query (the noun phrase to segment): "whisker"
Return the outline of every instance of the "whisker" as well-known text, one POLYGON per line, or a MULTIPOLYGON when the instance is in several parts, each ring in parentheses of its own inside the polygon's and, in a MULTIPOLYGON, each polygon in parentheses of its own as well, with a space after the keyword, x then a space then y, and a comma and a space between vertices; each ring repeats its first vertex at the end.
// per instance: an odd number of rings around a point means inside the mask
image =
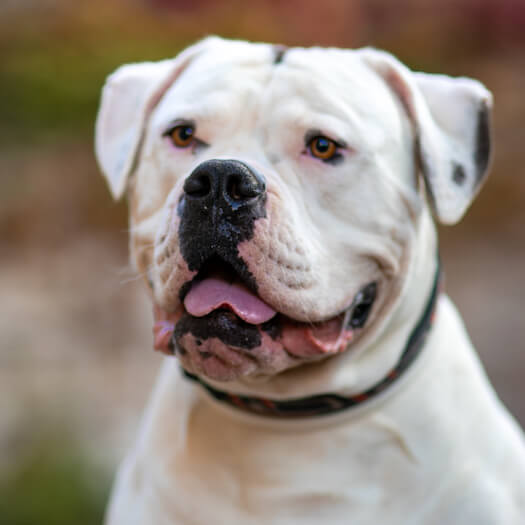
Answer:
POLYGON ((122 285, 137 281, 143 278, 147 278, 152 266, 151 265, 143 272, 137 271, 132 265, 128 264, 128 265, 122 267, 115 270, 115 272, 120 279, 119 284, 122 285))
POLYGON ((132 276, 125 279, 121 279, 119 283, 121 286, 134 282, 138 281, 146 277, 146 273, 139 273, 136 275, 132 276))

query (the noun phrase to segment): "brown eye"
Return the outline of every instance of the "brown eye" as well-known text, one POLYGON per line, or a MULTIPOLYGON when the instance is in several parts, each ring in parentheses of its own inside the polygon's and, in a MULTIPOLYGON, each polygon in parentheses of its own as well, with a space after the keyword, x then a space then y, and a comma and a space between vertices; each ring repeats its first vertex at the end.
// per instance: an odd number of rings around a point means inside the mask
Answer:
POLYGON ((336 155, 337 151, 337 146, 335 142, 323 136, 319 136, 312 139, 308 145, 309 151, 313 156, 322 160, 330 160, 336 155))
POLYGON ((193 143, 194 139, 194 127, 190 125, 179 125, 171 130, 169 133, 172 142, 176 147, 181 148, 185 148, 189 146, 193 143))

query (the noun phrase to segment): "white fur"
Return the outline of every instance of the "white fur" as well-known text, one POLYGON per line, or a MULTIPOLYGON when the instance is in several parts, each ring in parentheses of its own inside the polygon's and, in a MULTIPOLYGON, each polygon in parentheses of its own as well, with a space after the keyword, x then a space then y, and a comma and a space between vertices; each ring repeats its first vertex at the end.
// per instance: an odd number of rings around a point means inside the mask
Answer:
MULTIPOLYGON (((457 222, 478 190, 485 173, 476 174, 473 157, 477 108, 490 106, 490 93, 476 81, 413 73, 388 54, 374 50, 290 49, 281 65, 272 64, 273 47, 212 38, 157 66, 133 66, 116 72, 104 94, 97 127, 97 155, 115 197, 120 195, 129 179, 132 255, 136 264, 154 283, 153 301, 171 311, 179 305, 177 290, 190 274, 178 249, 178 220, 175 210, 185 179, 199 163, 212 158, 237 158, 263 173, 267 184, 267 217, 257 221, 254 238, 238 247, 257 283, 260 296, 275 309, 300 321, 320 321, 341 313, 362 285, 375 279, 381 284, 377 305, 361 337, 345 352, 320 362, 275 373, 270 367, 226 383, 205 379, 214 386, 237 393, 283 399, 325 392, 358 393, 384 377, 396 362, 429 297, 436 265, 436 235, 430 208, 442 222, 457 222), (304 131, 314 128, 348 143, 343 163, 330 167, 304 154, 304 131), (175 118, 190 118, 197 122, 197 136, 210 146, 199 151, 177 150, 161 135, 175 118), (460 188, 452 181, 450 168, 456 161, 462 164, 467 179, 460 188), (430 206, 418 181, 423 176, 432 196, 430 206), (422 159, 421 175, 413 159, 416 155, 422 159)), ((145 417, 139 439, 120 470, 107 518, 107 525, 160 524, 403 524, 520 525, 525 515, 525 446, 522 433, 492 391, 454 308, 446 297, 440 298, 435 323, 422 354, 405 376, 378 399, 341 415, 297 422, 272 420, 241 414, 211 400, 199 387, 181 377, 175 358, 167 358, 145 417)))

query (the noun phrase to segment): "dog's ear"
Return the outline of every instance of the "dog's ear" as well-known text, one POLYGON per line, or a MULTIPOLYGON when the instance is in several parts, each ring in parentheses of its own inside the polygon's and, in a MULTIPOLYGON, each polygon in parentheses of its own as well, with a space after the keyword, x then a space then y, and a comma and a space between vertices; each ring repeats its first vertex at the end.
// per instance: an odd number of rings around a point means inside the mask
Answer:
POLYGON ((399 99, 411 122, 414 132, 416 153, 435 216, 443 224, 453 224, 460 220, 481 186, 487 175, 491 149, 490 130, 491 93, 479 82, 468 78, 454 78, 446 76, 412 72, 389 53, 368 48, 361 51, 366 62, 381 75, 399 99))
POLYGON ((147 62, 124 65, 108 77, 102 91, 102 96, 95 129, 95 151, 100 167, 108 182, 111 193, 115 199, 119 199, 124 192, 128 176, 133 168, 142 139, 144 129, 150 114, 166 91, 194 58, 215 39, 210 37, 186 49, 175 58, 156 62, 147 62))

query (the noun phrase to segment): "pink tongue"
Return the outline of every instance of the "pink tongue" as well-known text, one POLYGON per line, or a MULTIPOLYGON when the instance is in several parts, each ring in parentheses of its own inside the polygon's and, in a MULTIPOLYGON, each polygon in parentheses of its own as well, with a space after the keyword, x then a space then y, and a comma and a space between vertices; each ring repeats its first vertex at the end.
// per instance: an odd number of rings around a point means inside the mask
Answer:
POLYGON ((231 308, 238 316, 246 322, 252 324, 261 324, 271 319, 277 312, 265 303, 240 282, 231 283, 218 277, 211 277, 198 282, 194 284, 184 299, 184 305, 188 313, 196 317, 201 317, 206 315, 215 309, 226 306, 231 308))

